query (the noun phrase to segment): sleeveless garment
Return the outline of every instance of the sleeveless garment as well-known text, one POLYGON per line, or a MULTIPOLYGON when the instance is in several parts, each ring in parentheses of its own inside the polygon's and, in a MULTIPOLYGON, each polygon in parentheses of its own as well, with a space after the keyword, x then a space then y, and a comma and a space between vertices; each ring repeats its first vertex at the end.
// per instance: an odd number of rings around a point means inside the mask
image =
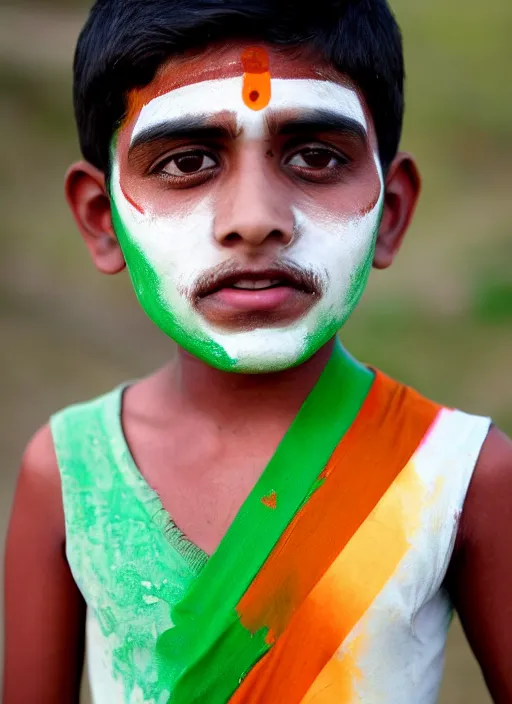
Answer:
MULTIPOLYGON (((63 410, 52 418, 51 426, 61 476, 66 526, 66 552, 72 574, 87 603, 87 656, 93 704, 167 704, 173 688, 169 683, 161 680, 155 651, 158 637, 173 626, 170 613, 205 566, 209 557, 182 534, 138 470, 126 442, 121 423, 122 386, 101 398, 63 410)), ((364 561, 362 569, 347 555, 339 608, 349 601, 362 602, 376 580, 382 581, 336 653, 334 661, 352 672, 350 689, 338 698, 322 693, 322 676, 300 701, 318 704, 363 702, 367 704, 432 704, 437 701, 443 666, 446 638, 453 610, 443 584, 453 549, 461 511, 476 462, 490 427, 490 420, 442 407, 416 451, 347 546, 364 561), (391 574, 379 574, 379 550, 393 550, 398 536, 405 536, 407 548, 399 554, 391 574)), ((262 704, 295 704, 295 699, 275 701, 263 698, 262 704)), ((415 394, 377 372, 383 382, 415 394)), ((417 405, 431 403, 416 394, 417 405)))

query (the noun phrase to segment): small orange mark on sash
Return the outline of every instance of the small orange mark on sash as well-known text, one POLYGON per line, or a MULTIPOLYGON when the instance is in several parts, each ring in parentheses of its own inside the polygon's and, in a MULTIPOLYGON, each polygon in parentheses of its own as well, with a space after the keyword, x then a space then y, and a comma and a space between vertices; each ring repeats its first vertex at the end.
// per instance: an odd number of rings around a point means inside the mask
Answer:
POLYGON ((257 111, 263 109, 269 104, 271 95, 271 78, 269 70, 269 58, 266 50, 262 47, 249 47, 243 53, 241 59, 244 70, 243 85, 243 99, 246 105, 250 108, 257 111))
POLYGON ((277 495, 275 491, 271 491, 269 495, 265 496, 261 499, 262 503, 267 507, 275 510, 277 507, 277 495))
POLYGON ((268 645, 273 646, 276 641, 276 637, 274 631, 271 629, 269 629, 267 634, 265 638, 265 643, 268 645))

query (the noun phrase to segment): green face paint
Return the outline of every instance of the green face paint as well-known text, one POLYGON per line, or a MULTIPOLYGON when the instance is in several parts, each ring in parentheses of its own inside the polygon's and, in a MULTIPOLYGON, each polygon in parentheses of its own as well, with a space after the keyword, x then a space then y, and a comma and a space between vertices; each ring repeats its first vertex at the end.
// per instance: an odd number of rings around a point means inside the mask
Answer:
MULTIPOLYGON (((379 205, 379 212, 373 219, 373 231, 366 234, 365 250, 361 259, 349 274, 327 270, 325 278, 329 279, 328 290, 306 317, 285 328, 260 329, 236 332, 224 332, 209 325, 195 309, 189 297, 179 289, 180 264, 193 257, 193 251, 183 252, 170 241, 167 253, 164 241, 183 237, 183 230, 190 232, 196 221, 198 229, 208 226, 204 213, 199 210, 191 214, 189 223, 173 222, 160 223, 157 217, 149 218, 145 224, 143 216, 135 212, 124 198, 118 186, 112 185, 112 213, 114 228, 124 254, 136 294, 141 305, 150 319, 181 347, 210 365, 223 370, 255 373, 278 370, 297 365, 308 359, 338 332, 357 304, 365 288, 372 265, 375 242, 383 206, 379 205), (158 239, 158 248, 146 246, 148 241, 158 239)), ((205 232, 195 232, 195 240, 203 239, 205 249, 210 248, 211 227, 205 232)), ((318 235, 313 226, 312 239, 318 235)))
POLYGON ((179 345, 195 356, 209 364, 220 369, 231 370, 236 367, 236 360, 231 359, 221 345, 210 338, 202 331, 200 326, 187 325, 186 321, 181 319, 179 300, 172 304, 165 300, 165 295, 162 290, 163 286, 161 279, 148 260, 141 245, 130 234, 120 216, 116 202, 116 197, 111 198, 111 208, 114 230, 121 246, 136 295, 142 307, 148 316, 156 325, 179 345))
MULTIPOLYGON (((257 323, 251 323, 250 308, 241 315, 234 305, 230 321, 248 320, 237 328, 209 318, 198 304, 197 285, 204 277, 230 265, 239 271, 248 265, 242 248, 222 246, 214 235, 219 198, 228 198, 220 183, 211 188, 203 184, 200 189, 187 188, 184 198, 176 191, 165 201, 161 186, 156 202, 144 202, 140 208, 128 195, 123 178, 127 146, 121 154, 114 141, 112 152, 113 167, 111 185, 113 222, 139 301, 150 318, 183 348, 208 364, 222 370, 249 373, 278 371, 303 363, 333 337, 351 314, 363 291, 371 268, 383 204, 383 185, 377 156, 374 160, 381 187, 373 207, 361 214, 334 212, 310 197, 298 196, 289 206, 290 221, 294 223, 292 241, 275 250, 275 267, 286 266, 311 275, 318 283, 318 290, 301 312, 282 323, 264 324, 265 316, 260 315, 257 323)), ((332 108, 366 126, 364 112, 354 91, 329 81, 285 79, 272 83, 272 110, 308 109, 317 102, 332 102, 332 108), (332 92, 332 100, 326 98, 326 87, 332 92)), ((205 117, 204 97, 205 81, 182 87, 157 97, 142 109, 134 126, 132 139, 169 121, 198 113, 205 117)), ((222 92, 224 109, 234 113, 244 133, 264 136, 267 107, 255 112, 243 104, 241 77, 216 80, 216 90, 222 92)))

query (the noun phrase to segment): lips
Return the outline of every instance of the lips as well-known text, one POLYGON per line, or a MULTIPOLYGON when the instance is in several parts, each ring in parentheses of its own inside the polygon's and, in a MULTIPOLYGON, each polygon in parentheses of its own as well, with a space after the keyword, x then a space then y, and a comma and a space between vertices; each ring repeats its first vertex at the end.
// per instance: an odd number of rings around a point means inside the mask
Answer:
POLYGON ((319 282, 313 274, 288 265, 281 267, 275 267, 264 269, 239 269, 214 273, 202 278, 198 283, 194 292, 195 306, 201 314, 213 324, 226 328, 238 329, 242 328, 269 327, 286 325, 302 316, 314 305, 320 294, 319 282))
POLYGON ((233 270, 224 273, 220 271, 216 274, 214 273, 202 278, 196 286, 193 294, 195 299, 201 299, 224 289, 232 289, 253 291, 273 288, 281 286, 289 287, 308 294, 318 294, 320 289, 317 279, 313 274, 288 265, 284 267, 277 267, 262 269, 243 269, 233 270))

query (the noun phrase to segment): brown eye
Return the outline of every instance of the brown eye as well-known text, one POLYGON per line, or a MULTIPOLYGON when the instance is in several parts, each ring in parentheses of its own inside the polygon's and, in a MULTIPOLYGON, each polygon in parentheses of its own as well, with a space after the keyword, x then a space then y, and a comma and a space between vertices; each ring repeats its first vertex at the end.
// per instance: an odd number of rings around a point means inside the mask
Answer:
POLYGON ((288 166, 321 170, 338 166, 341 160, 337 155, 330 150, 323 148, 307 148, 309 149, 304 149, 292 156, 288 162, 288 166))
POLYGON ((178 154, 172 157, 161 170, 165 174, 176 177, 196 174, 203 171, 213 168, 217 166, 216 162, 207 153, 196 151, 178 154))

